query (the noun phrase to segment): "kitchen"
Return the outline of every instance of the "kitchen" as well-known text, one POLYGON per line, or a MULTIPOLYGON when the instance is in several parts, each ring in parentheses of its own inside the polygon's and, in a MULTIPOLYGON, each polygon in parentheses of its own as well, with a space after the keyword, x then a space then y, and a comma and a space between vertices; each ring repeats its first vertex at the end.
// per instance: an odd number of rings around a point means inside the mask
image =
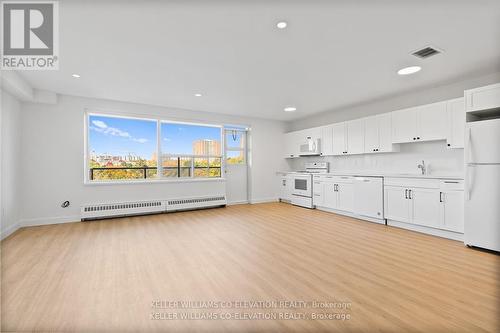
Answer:
POLYGON ((293 172, 277 172, 280 189, 280 201, 308 208, 314 208, 367 221, 410 230, 464 242, 466 245, 500 252, 500 211, 495 203, 500 201, 499 186, 491 186, 500 182, 500 84, 494 84, 464 91, 464 97, 457 98, 361 118, 286 133, 284 156, 293 172), (478 219, 478 213, 486 216, 478 219))

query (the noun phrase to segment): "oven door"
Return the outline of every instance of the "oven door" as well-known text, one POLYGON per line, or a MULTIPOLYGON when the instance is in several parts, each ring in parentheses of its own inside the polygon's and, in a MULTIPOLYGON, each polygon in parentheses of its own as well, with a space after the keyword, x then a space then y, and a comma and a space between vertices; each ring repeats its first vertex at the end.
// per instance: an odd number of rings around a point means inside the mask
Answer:
POLYGON ((293 180, 294 181, 292 194, 297 196, 312 197, 312 179, 311 175, 294 175, 293 180))

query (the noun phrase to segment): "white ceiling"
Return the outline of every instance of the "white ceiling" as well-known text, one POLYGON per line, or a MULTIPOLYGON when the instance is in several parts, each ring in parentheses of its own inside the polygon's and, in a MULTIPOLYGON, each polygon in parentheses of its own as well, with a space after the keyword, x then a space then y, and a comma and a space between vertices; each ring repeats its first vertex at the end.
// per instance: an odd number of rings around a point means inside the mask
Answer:
POLYGON ((66 94, 151 104, 213 112, 287 120, 297 119, 312 114, 433 85, 500 70, 500 0, 371 1, 358 1, 180 1, 60 1, 60 71, 26 71, 21 73, 34 87, 66 94), (446 53, 421 61, 408 53, 428 44, 443 49, 446 53), (424 69, 415 75, 402 77, 395 74, 398 69, 416 63, 424 69), (279 30, 274 25, 281 20, 289 22, 288 29, 279 30), (295 113, 284 113, 283 108, 290 105, 298 107, 295 113), (81 79, 71 78, 72 73, 80 73, 81 79), (202 93, 204 97, 195 97, 194 93, 202 93))

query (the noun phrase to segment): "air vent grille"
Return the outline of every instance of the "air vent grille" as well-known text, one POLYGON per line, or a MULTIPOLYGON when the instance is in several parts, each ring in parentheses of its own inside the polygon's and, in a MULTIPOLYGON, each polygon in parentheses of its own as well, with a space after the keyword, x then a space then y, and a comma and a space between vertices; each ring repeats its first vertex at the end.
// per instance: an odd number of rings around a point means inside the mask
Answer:
POLYGON ((84 212, 90 212, 105 211, 116 210, 129 209, 142 208, 157 207, 161 206, 161 201, 153 201, 151 202, 142 202, 130 203, 116 204, 102 205, 98 205, 88 206, 84 207, 84 212))
POLYGON ((440 53, 443 52, 433 47, 428 46, 428 47, 423 48, 412 53, 412 55, 413 55, 419 58, 427 58, 440 53))
POLYGON ((168 205, 179 205, 188 204, 199 203, 225 200, 225 196, 218 196, 214 197, 199 198, 185 199, 168 200, 168 205))

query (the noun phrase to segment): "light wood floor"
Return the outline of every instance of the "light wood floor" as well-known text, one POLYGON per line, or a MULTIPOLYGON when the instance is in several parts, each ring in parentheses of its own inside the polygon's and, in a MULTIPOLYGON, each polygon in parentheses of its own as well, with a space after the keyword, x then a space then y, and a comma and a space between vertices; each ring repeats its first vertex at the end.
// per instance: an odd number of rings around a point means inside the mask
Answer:
POLYGON ((205 332, 327 332, 499 332, 500 286, 500 256, 464 247, 462 243, 353 219, 315 210, 309 210, 279 203, 253 205, 241 205, 217 209, 111 220, 25 228, 20 230, 2 242, 1 318, 3 331, 120 332, 132 331, 205 332), (231 301, 313 300, 350 302, 352 308, 344 310, 288 309, 158 310, 152 308, 152 300, 231 301), (268 313, 290 312, 295 313, 341 312, 351 315, 349 320, 151 320, 152 312, 217 312, 268 313))

